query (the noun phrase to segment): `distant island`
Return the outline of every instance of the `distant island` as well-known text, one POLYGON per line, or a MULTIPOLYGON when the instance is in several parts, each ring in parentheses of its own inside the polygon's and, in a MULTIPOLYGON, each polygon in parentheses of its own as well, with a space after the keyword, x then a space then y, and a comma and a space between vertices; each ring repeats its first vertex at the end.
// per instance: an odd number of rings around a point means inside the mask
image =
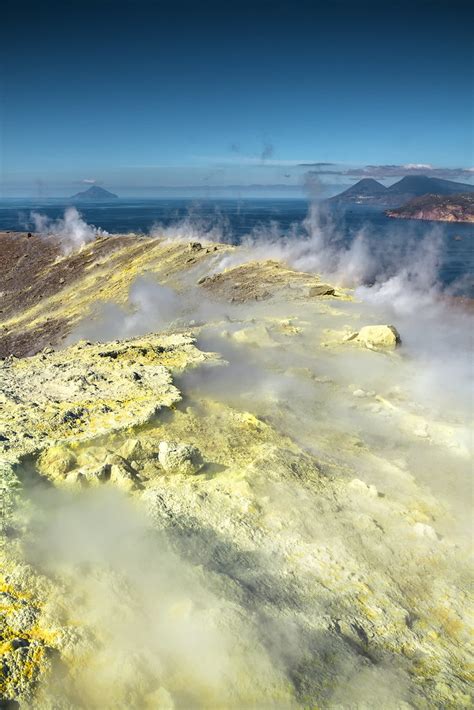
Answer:
POLYGON ((474 195, 473 192, 449 195, 429 194, 413 199, 401 207, 396 209, 387 210, 385 214, 390 217, 394 218, 428 220, 452 222, 469 222, 474 223, 474 195))
POLYGON ((341 193, 327 200, 333 203, 354 203, 359 204, 368 203, 372 204, 385 199, 387 191, 387 188, 373 178, 364 178, 352 186, 341 193))
POLYGON ((445 196, 474 193, 473 185, 421 175, 406 176, 389 187, 386 187, 374 179, 370 178, 365 178, 341 193, 331 198, 328 202, 339 205, 352 204, 365 204, 389 208, 401 207, 412 200, 427 195, 445 196))
POLYGON ((117 195, 99 186, 93 185, 88 189, 84 191, 74 194, 70 199, 80 201, 103 201, 115 199, 119 199, 117 195))

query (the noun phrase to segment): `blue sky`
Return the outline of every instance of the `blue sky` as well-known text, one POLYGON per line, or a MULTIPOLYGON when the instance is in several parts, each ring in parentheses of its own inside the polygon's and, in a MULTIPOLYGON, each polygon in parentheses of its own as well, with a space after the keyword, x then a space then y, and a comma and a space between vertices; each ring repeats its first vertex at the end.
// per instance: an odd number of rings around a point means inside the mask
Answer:
POLYGON ((472 12, 468 3, 415 0, 408 2, 327 1, 321 9, 316 2, 255 2, 251 4, 200 3, 105 0, 9 4, 1 24, 2 80, 0 195, 56 196, 77 192, 84 180, 94 180, 122 195, 158 195, 170 189, 186 193, 186 189, 252 191, 263 194, 301 192, 309 164, 332 163, 311 168, 330 192, 352 183, 366 165, 365 172, 392 182, 405 165, 426 165, 423 171, 469 181, 473 158, 472 12))

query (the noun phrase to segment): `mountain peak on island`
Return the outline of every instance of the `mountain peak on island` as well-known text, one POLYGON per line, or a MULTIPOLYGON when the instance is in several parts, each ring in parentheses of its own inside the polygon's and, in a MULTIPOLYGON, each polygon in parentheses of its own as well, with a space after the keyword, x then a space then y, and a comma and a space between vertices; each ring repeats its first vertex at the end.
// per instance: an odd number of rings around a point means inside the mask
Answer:
POLYGON ((118 199, 117 195, 101 187, 93 184, 90 188, 84 191, 77 193, 70 198, 76 200, 82 200, 99 201, 105 200, 118 199))
POLYGON ((398 207, 412 199, 426 195, 451 195, 459 193, 474 193, 474 186, 472 185, 424 175, 406 175, 388 188, 372 178, 365 178, 341 193, 331 198, 332 202, 342 205, 347 204, 365 204, 383 207, 398 207))
POLYGON ((386 193, 387 189, 386 187, 373 178, 364 178, 341 193, 330 199, 334 201, 349 202, 364 202, 373 199, 374 196, 380 196, 386 193))
POLYGON ((373 178, 363 178, 348 190, 355 189, 359 190, 363 188, 377 189, 384 192, 386 188, 379 182, 373 178))
POLYGON ((391 193, 409 194, 415 197, 430 194, 437 194, 444 195, 455 194, 463 192, 470 192, 474 191, 474 186, 467 184, 425 175, 410 175, 404 177, 387 189, 391 193))

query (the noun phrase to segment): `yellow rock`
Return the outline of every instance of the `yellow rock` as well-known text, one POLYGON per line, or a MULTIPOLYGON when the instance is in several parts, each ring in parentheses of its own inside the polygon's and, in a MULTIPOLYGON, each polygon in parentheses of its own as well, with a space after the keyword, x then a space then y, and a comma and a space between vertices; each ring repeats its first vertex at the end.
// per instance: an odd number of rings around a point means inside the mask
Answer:
POLYGON ((140 460, 143 456, 144 452, 140 442, 136 437, 131 439, 127 439, 118 451, 119 455, 128 460, 129 461, 136 460, 140 460))
POLYGON ((41 472, 51 478, 59 478, 64 477, 67 473, 73 469, 76 463, 76 456, 65 446, 52 446, 45 451, 40 457, 38 461, 38 467, 41 472))
POLYGON ((365 326, 353 337, 348 340, 354 340, 368 349, 377 350, 381 349, 386 350, 394 350, 401 342, 401 338, 396 328, 391 325, 376 325, 372 326, 365 326))
POLYGON ((264 325, 258 325, 240 329, 233 333, 233 339, 240 344, 245 344, 258 347, 276 346, 276 342, 274 341, 268 328, 264 325))

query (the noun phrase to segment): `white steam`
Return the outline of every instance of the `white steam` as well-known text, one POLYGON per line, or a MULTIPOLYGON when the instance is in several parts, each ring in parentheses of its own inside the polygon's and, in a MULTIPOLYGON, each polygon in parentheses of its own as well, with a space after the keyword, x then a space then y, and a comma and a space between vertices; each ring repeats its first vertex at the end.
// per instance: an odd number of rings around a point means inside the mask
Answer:
MULTIPOLYGON (((209 263, 209 273, 216 273, 256 259, 279 259, 300 270, 321 275, 324 280, 339 286, 354 288, 358 306, 344 305, 347 311, 359 310, 360 323, 395 323, 402 336, 403 346, 401 352, 412 360, 412 373, 409 384, 411 392, 440 411, 447 405, 464 416, 472 411, 472 385, 474 378, 472 357, 474 324, 472 312, 453 301, 450 296, 463 286, 459 281, 444 290, 439 275, 446 245, 442 226, 434 226, 421 238, 407 221, 402 237, 399 229, 376 236, 363 227, 348 242, 332 215, 324 213, 317 203, 313 202, 304 221, 284 231, 277 222, 261 225, 244 238, 240 249, 217 256, 209 263)), ((231 241, 227 225, 214 215, 212 222, 197 218, 191 213, 185 220, 168 229, 166 235, 170 238, 201 240, 215 238, 231 241)))
MULTIPOLYGON (((386 234, 375 237, 362 227, 348 242, 345 238, 339 224, 331 213, 323 210, 318 202, 312 201, 305 219, 301 223, 295 222, 285 231, 276 220, 260 224, 240 240, 241 248, 234 253, 226 253, 214 260, 210 274, 257 259, 272 259, 281 260, 298 270, 318 274, 337 286, 356 288, 360 286, 372 288, 382 297, 385 293, 390 301, 395 297, 403 310, 403 303, 413 291, 424 303, 440 296, 439 271, 444 245, 442 228, 435 226, 420 240, 408 224, 403 239, 397 234, 386 234)), ((212 215, 202 216, 195 205, 185 217, 168 226, 155 224, 150 233, 170 240, 235 243, 229 221, 217 210, 212 215)), ((365 299, 368 294, 368 290, 362 290, 357 294, 365 299)))
POLYGON ((390 279, 397 279, 404 284, 408 283, 419 291, 436 291, 439 264, 443 243, 441 231, 435 227, 421 242, 413 236, 400 242, 390 235, 378 240, 370 239, 365 229, 360 230, 349 243, 345 241, 337 224, 329 213, 322 213, 318 203, 312 203, 306 218, 301 224, 296 223, 284 233, 277 222, 260 226, 242 240, 243 251, 225 257, 225 268, 253 259, 281 259, 298 270, 319 274, 337 286, 352 287, 376 283, 380 285, 390 279))
POLYGON ((75 207, 67 207, 64 213, 64 217, 56 220, 52 220, 45 215, 37 212, 31 212, 30 219, 34 226, 34 230, 39 233, 55 239, 60 245, 64 254, 69 254, 79 250, 86 244, 92 241, 99 236, 104 236, 108 234, 105 230, 86 223, 78 211, 75 207))
MULTIPOLYGON (((253 231, 240 251, 222 256, 218 269, 258 258, 279 258, 302 270, 318 273, 335 284, 355 286, 358 302, 314 302, 249 303, 232 307, 234 320, 224 323, 227 305, 211 303, 191 289, 181 295, 144 274, 133 283, 126 306, 112 303, 99 306, 95 319, 86 321, 75 336, 104 340, 139 335, 201 317, 207 323, 198 346, 220 352, 228 366, 190 370, 177 381, 185 396, 198 403, 203 395, 259 415, 281 433, 339 471, 341 491, 345 473, 371 483, 384 494, 359 503, 352 487, 347 505, 332 506, 318 488, 313 499, 296 479, 278 484, 251 476, 259 504, 272 520, 281 521, 281 544, 290 560, 291 539, 298 533, 304 543, 295 559, 308 559, 311 569, 317 566, 322 544, 352 564, 358 575, 366 564, 375 581, 381 569, 388 580, 411 585, 410 564, 417 568, 412 580, 418 584, 418 563, 398 531, 406 522, 395 506, 420 495, 421 484, 437 492, 443 504, 452 496, 453 513, 461 515, 467 491, 465 456, 456 439, 462 416, 469 412, 469 383, 472 376, 472 317, 442 300, 438 273, 443 245, 441 231, 435 230, 421 241, 406 240, 403 248, 390 238, 375 246, 363 229, 349 245, 344 243, 336 225, 312 206, 304 223, 283 234, 276 223, 253 231), (332 350, 320 347, 326 329, 339 329, 346 323, 394 322, 402 334, 402 350, 389 356, 343 345, 332 350), (294 311, 300 309, 294 319, 302 331, 290 337, 278 328, 294 311), (357 524, 372 525, 360 546, 357 524), (249 340, 235 338, 240 329, 249 331, 249 340), (435 422, 437 410, 446 418, 447 426, 435 422), (393 567, 392 551, 396 550, 401 568, 393 567), (419 436, 416 432, 418 419, 427 425, 419 436)), ((62 655, 76 671, 74 676, 53 676, 49 697, 74 707, 109 708, 292 707, 299 675, 309 683, 314 697, 321 672, 334 667, 334 688, 327 707, 407 707, 401 666, 370 665, 345 641, 331 634, 299 635, 296 590, 277 576, 278 556, 271 564, 257 554, 255 570, 241 548, 225 557, 205 527, 190 517, 181 531, 179 517, 165 519, 168 538, 150 527, 135 504, 106 487, 72 496, 54 491, 38 494, 27 547, 29 559, 58 584, 59 591, 43 610, 45 625, 58 629, 62 655), (286 590, 291 590, 291 605, 286 606, 286 590), (69 629, 81 621, 76 637, 69 629), (279 612, 271 616, 272 599, 279 612)), ((52 233, 69 249, 79 248, 97 234, 72 207, 58 223, 37 215, 39 231, 52 233)), ((223 239, 227 226, 196 221, 191 216, 170 228, 156 228, 156 235, 185 241, 223 239)), ((322 619, 328 611, 323 600, 310 609, 312 619, 322 619)), ((260 463, 257 456, 254 467, 270 473, 279 462, 260 463)), ((223 527, 227 536, 238 516, 230 516, 223 527)), ((149 487, 150 501, 161 492, 149 487)), ((186 511, 184 495, 177 509, 186 511)), ((289 447, 280 458, 292 456, 289 447)))
POLYGON ((79 339, 86 339, 94 341, 103 341, 133 337, 167 328, 178 318, 184 314, 184 300, 172 289, 160 284, 150 275, 144 275, 136 279, 131 285, 126 306, 121 306, 112 302, 105 302, 98 305, 93 316, 86 319, 74 332, 68 342, 73 342, 79 339))
POLYGON ((249 698, 257 698, 287 684, 286 680, 273 665, 251 626, 230 603, 209 589, 201 567, 185 561, 173 550, 163 534, 153 529, 145 516, 143 506, 114 490, 103 488, 78 495, 54 490, 34 492, 30 524, 32 533, 25 543, 27 554, 36 566, 56 582, 60 591, 50 599, 43 612, 45 621, 56 630, 63 657, 74 664, 75 673, 67 676, 58 667, 51 677, 47 693, 49 700, 67 702, 69 707, 111 709, 120 708, 173 708, 233 706, 248 707, 249 698), (80 617, 81 627, 75 636, 63 624, 75 624, 80 617))
POLYGON ((172 241, 181 241, 188 242, 192 241, 211 242, 225 242, 229 240, 231 235, 230 222, 219 210, 215 211, 212 216, 206 216, 199 215, 198 209, 200 205, 195 205, 190 208, 187 215, 170 224, 166 225, 158 222, 154 224, 150 231, 151 236, 162 238, 172 241))
POLYGON ((136 278, 131 284, 126 305, 120 305, 110 301, 97 304, 93 313, 86 317, 67 339, 68 344, 84 339, 96 342, 135 337, 162 330, 188 328, 214 321, 227 321, 229 308, 226 304, 219 304, 211 301, 193 285, 184 293, 179 293, 170 287, 160 284, 151 273, 136 278))

